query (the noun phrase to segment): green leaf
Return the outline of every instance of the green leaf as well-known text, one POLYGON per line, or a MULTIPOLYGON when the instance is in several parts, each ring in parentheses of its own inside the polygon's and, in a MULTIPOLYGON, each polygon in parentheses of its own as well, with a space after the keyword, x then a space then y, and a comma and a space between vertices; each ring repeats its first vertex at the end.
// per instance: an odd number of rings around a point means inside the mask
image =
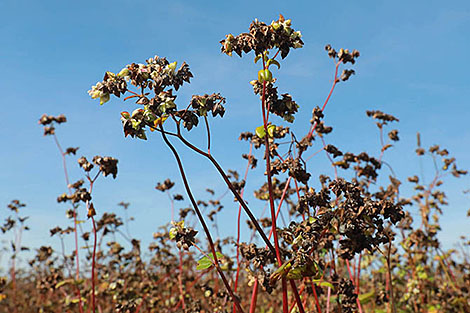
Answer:
POLYGON ((178 231, 184 229, 185 225, 184 220, 182 220, 178 222, 173 222, 171 223, 175 226, 170 229, 169 234, 170 239, 174 239, 178 231))
POLYGON ((176 237, 177 229, 174 227, 170 229, 169 234, 170 239, 172 239, 172 240, 176 237))
POLYGON ((108 94, 104 94, 104 95, 100 97, 100 105, 102 105, 110 100, 110 95, 108 94))
POLYGON ((369 302, 374 297, 375 293, 375 291, 372 291, 367 293, 358 295, 358 298, 361 303, 361 304, 365 304, 369 302))
POLYGON ((303 278, 304 267, 292 267, 285 276, 288 279, 293 279, 295 280, 303 278))
POLYGON ((292 260, 288 260, 290 261, 287 261, 283 264, 275 271, 271 274, 270 279, 270 283, 273 284, 277 281, 283 278, 288 274, 292 267, 292 260))
POLYGON ((84 279, 81 279, 77 280, 73 280, 74 285, 78 285, 77 286, 82 284, 86 281, 84 279))
POLYGON ((270 126, 269 124, 267 128, 269 137, 271 137, 271 139, 274 135, 274 131, 276 128, 276 126, 271 124, 270 126))
POLYGON ((55 285, 55 289, 57 289, 64 285, 74 283, 74 279, 67 279, 65 280, 64 280, 60 282, 55 285))
POLYGON ((204 257, 198 261, 198 264, 196 268, 197 270, 201 270, 209 268, 213 265, 212 261, 208 258, 206 257, 204 257))
POLYGON ((264 138, 265 135, 265 133, 266 135, 264 126, 260 126, 255 129, 256 136, 257 135, 260 139, 264 138))
POLYGON ((280 69, 280 65, 279 62, 273 59, 269 59, 267 62, 266 68, 267 67, 269 67, 271 65, 275 65, 279 68, 277 69, 280 69))
POLYGON ((312 282, 319 286, 332 288, 333 290, 334 286, 331 283, 326 281, 322 281, 319 279, 317 280, 312 280, 312 282))
MULTIPOLYGON (((213 266, 214 264, 214 259, 212 254, 208 257, 206 256, 200 259, 196 268, 198 270, 202 270, 207 269, 213 266)), ((216 252, 216 255, 218 259, 221 259, 225 257, 220 253, 220 252, 216 252)))

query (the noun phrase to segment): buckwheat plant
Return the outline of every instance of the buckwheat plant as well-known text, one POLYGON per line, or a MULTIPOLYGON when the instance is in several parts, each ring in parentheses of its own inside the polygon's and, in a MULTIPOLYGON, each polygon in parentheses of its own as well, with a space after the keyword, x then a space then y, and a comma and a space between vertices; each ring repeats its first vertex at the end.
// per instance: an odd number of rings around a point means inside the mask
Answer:
MULTIPOLYGON (((76 266, 75 277, 73 284, 76 288, 76 293, 77 297, 75 301, 71 301, 72 304, 77 303, 80 313, 84 312, 80 287, 83 282, 80 278, 80 266, 77 225, 81 222, 78 218, 78 210, 81 202, 85 205, 87 213, 87 217, 91 219, 94 237, 93 248, 91 255, 92 262, 91 269, 91 308, 94 313, 96 308, 95 289, 96 280, 95 278, 97 239, 97 232, 95 218, 96 213, 92 198, 93 187, 100 174, 104 176, 112 175, 115 180, 118 171, 117 166, 118 160, 111 157, 94 156, 91 163, 83 156, 78 159, 78 164, 82 169, 89 186, 86 189, 85 180, 81 179, 73 183, 70 182, 67 166, 66 156, 75 155, 79 148, 77 147, 69 147, 64 151, 58 140, 56 133, 56 126, 67 121, 65 115, 60 115, 55 117, 44 114, 39 120, 39 124, 44 125, 44 136, 53 136, 54 140, 61 155, 65 179, 67 186, 68 192, 61 195, 57 198, 57 202, 70 204, 71 208, 67 212, 67 216, 73 219, 73 229, 75 245, 75 260, 76 266), (95 166, 97 167, 94 174, 92 173, 95 166)), ((51 230, 51 236, 60 233, 65 234, 71 232, 62 230, 60 227, 51 230)), ((59 286, 65 285, 58 282, 59 286)), ((64 251, 64 259, 66 259, 64 251)))
MULTIPOLYGON (((384 166, 393 171, 390 165, 383 160, 385 152, 399 139, 397 129, 388 131, 389 142, 383 137, 388 125, 399 121, 394 116, 378 111, 368 111, 367 115, 377 121, 381 145, 378 158, 363 152, 344 152, 326 141, 326 136, 334 130, 324 122, 325 110, 337 86, 349 80, 355 72, 352 68, 361 54, 357 50, 325 48, 334 65, 333 83, 323 104, 314 108, 310 103, 299 105, 291 94, 278 92, 276 74, 281 68, 281 63, 292 51, 303 47, 302 33, 293 28, 292 21, 281 16, 269 24, 256 20, 251 23, 248 32, 237 35, 229 34, 221 41, 221 52, 229 56, 252 56, 259 69, 250 83, 260 104, 260 126, 252 131, 243 132, 239 139, 250 143, 249 153, 241 155, 248 163, 243 178, 235 171, 225 171, 211 152, 210 118, 223 118, 227 100, 219 93, 194 95, 186 106, 177 103, 177 91, 194 77, 188 65, 157 56, 140 63, 129 64, 116 73, 107 71, 101 80, 88 93, 102 105, 109 101, 112 95, 136 102, 129 110, 120 113, 124 136, 145 140, 151 131, 159 134, 175 158, 187 196, 202 227, 209 247, 209 254, 197 244, 197 232, 184 219, 190 210, 180 210, 181 221, 174 221, 167 233, 160 233, 155 237, 173 239, 180 250, 178 280, 179 300, 173 307, 188 312, 211 311, 228 312, 230 307, 222 302, 229 297, 233 303, 232 312, 263 310, 289 312, 365 312, 364 305, 375 310, 375 306, 395 312, 409 300, 418 297, 412 290, 426 286, 419 278, 424 269, 407 272, 408 267, 398 267, 397 250, 393 242, 400 235, 404 238, 408 231, 406 227, 409 215, 403 208, 412 202, 399 196, 400 181, 393 175, 389 177, 390 185, 378 186, 378 177, 384 166), (194 197, 174 141, 178 142, 211 162, 234 197, 239 207, 235 245, 236 253, 235 260, 222 253, 223 243, 214 240, 200 207, 209 205, 194 197), (193 285, 183 279, 183 256, 190 258, 193 247, 203 255, 196 268, 203 275, 216 271, 226 290, 216 293, 218 281, 200 285, 208 304, 204 305, 188 296, 193 285), (254 191, 255 197, 267 205, 269 216, 257 219, 243 197, 248 171, 256 167, 260 156, 264 161, 264 184, 254 191), (334 177, 320 175, 316 184, 312 182, 312 175, 308 170, 308 161, 323 151, 334 169, 334 177), (302 108, 312 109, 312 118, 303 135, 296 134, 287 126, 294 123, 296 113, 302 108), (248 217, 248 225, 265 246, 252 242, 240 242, 240 217, 242 209, 248 217), (202 124, 207 135, 207 147, 201 148, 186 139, 186 134, 202 124), (288 208, 288 219, 283 227, 279 227, 279 217, 283 204, 288 208), (361 278, 361 268, 370 277, 376 275, 373 282, 361 278), (394 279, 395 271, 405 271, 401 281, 394 279), (374 266, 381 268, 377 275, 374 271, 374 266), (313 146, 318 146, 314 152, 309 152, 313 146), (231 265, 236 264, 234 272, 230 270, 231 265), (400 293, 395 292, 398 284, 400 293)), ((416 202, 420 205, 425 233, 436 229, 429 223, 429 212, 437 205, 429 203, 429 197, 443 197, 432 192, 440 176, 416 202)), ((211 221, 222 208, 216 200, 208 217, 211 221)), ((173 186, 170 180, 156 186, 158 190, 166 192, 173 186)), ((415 262, 410 250, 405 250, 410 262, 415 262)), ((455 166, 454 161, 447 158, 446 167, 455 166)), ((469 304, 460 301, 460 308, 467 309, 469 304)), ((436 148, 431 153, 443 155, 443 151, 436 148)), ((441 267, 449 268, 442 258, 441 267)), ((460 176, 465 172, 455 169, 460 176)))

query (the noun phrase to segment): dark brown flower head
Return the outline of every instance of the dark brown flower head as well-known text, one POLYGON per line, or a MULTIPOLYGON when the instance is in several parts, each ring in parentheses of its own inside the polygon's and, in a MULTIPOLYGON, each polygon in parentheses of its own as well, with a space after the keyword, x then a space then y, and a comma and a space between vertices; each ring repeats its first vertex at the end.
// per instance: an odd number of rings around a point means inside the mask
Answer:
POLYGON ((349 63, 353 64, 355 63, 355 59, 359 57, 360 55, 359 51, 355 50, 355 49, 351 52, 347 49, 345 49, 341 48, 338 53, 335 49, 332 48, 330 44, 329 44, 325 46, 325 50, 327 51, 329 57, 334 59, 338 58, 338 60, 345 64, 349 62, 349 63))
POLYGON ((68 155, 75 155, 79 148, 80 147, 70 147, 66 149, 65 154, 68 155))
POLYGON ((107 157, 95 156, 93 159, 93 163, 95 163, 98 167, 99 165, 99 170, 102 172, 105 177, 109 175, 110 174, 112 174, 113 178, 115 179, 117 175, 118 170, 117 166, 118 160, 112 157, 107 157))
POLYGON ((44 135, 53 135, 55 134, 55 130, 54 123, 61 124, 61 123, 65 123, 67 121, 66 116, 62 114, 55 117, 51 115, 49 115, 43 114, 39 120, 39 124, 43 125, 44 127, 44 135))
POLYGON ((399 121, 399 119, 398 119, 392 115, 384 113, 378 110, 373 110, 369 111, 366 111, 368 117, 373 117, 371 118, 379 120, 382 125, 386 125, 389 122, 399 121))
POLYGON ((65 116, 65 115, 62 114, 55 117, 51 115, 49 115, 43 114, 40 119, 38 123, 44 126, 54 123, 54 122, 58 124, 65 123, 67 120, 65 116))
POLYGON ((398 141, 399 139, 398 134, 398 130, 393 130, 389 132, 388 135, 389 138, 394 141, 398 141))
POLYGON ((169 233, 170 239, 175 240, 177 243, 177 247, 185 250, 189 250, 189 246, 190 248, 196 241, 195 237, 198 232, 195 230, 189 227, 185 227, 184 222, 185 221, 182 221, 174 223, 174 227, 172 228, 171 229, 169 233))
POLYGON ((341 75, 340 78, 342 81, 347 81, 350 77, 351 75, 355 74, 355 71, 351 69, 346 69, 344 70, 343 71, 341 75))
POLYGON ((49 135, 54 135, 55 133, 55 127, 51 126, 45 126, 44 129, 44 136, 49 135))
MULTIPOLYGON (((294 114, 298 112, 299 105, 293 100, 291 95, 286 93, 281 95, 281 97, 278 97, 277 87, 274 87, 274 79, 273 82, 268 82, 265 87, 265 99, 266 103, 269 108, 270 112, 281 117, 285 120, 291 123, 295 120, 294 114)), ((263 89, 263 84, 258 81, 259 80, 255 80, 249 83, 252 84, 254 93, 261 96, 263 89)))
POLYGON ((223 117, 225 110, 223 106, 227 100, 218 93, 215 93, 210 95, 205 94, 204 96, 193 95, 191 101, 191 106, 195 111, 198 116, 207 116, 207 112, 211 112, 213 117, 218 115, 223 117))
POLYGON ((343 153, 337 148, 333 145, 329 144, 325 147, 325 150, 329 153, 333 155, 333 158, 335 158, 343 155, 343 153))
POLYGON ((163 192, 168 190, 172 188, 172 187, 176 184, 169 179, 167 179, 162 183, 158 182, 155 188, 156 189, 163 192))
POLYGON ((85 172, 90 172, 94 166, 94 165, 87 160, 86 157, 82 156, 82 157, 78 159, 78 163, 80 167, 82 167, 85 172))
POLYGON ((302 36, 300 31, 295 31, 291 26, 291 20, 285 20, 281 14, 280 18, 269 25, 259 21, 257 19, 251 23, 248 33, 243 33, 237 36, 233 36, 232 34, 226 35, 225 39, 221 41, 221 51, 226 54, 231 56, 233 51, 241 57, 243 53, 248 53, 253 50, 257 56, 258 55, 272 49, 277 49, 280 51, 282 59, 286 57, 291 49, 301 48, 303 45, 302 36))

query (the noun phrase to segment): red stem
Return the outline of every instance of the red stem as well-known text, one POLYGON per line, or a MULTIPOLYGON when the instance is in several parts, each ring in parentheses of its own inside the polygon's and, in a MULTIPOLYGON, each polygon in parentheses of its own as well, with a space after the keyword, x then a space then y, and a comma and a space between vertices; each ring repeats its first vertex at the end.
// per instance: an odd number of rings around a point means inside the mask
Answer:
MULTIPOLYGON (((297 303, 293 302, 289 310, 289 313, 291 313, 293 310, 296 304, 297 303)), ((305 285, 301 285, 303 286, 301 287, 299 293, 302 294, 305 289, 305 285)))
MULTIPOLYGON (((75 206, 73 206, 74 228, 75 255, 76 261, 76 276, 75 280, 78 282, 80 278, 79 254, 78 251, 78 243, 77 220, 77 211, 75 206)), ((65 154, 57 138, 56 134, 52 135, 60 153, 62 158, 63 168, 65 179, 69 193, 69 195, 72 195, 71 188, 68 186, 70 185, 69 180, 66 161, 65 154)), ((81 299, 81 293, 78 284, 76 286, 76 291, 78 299, 79 305, 79 309, 80 313, 83 313, 83 307, 81 299)))
MULTIPOLYGON (((267 179, 269 195, 269 200, 271 212, 272 227, 272 231, 274 239, 274 243, 277 261, 279 266, 281 266, 283 262, 280 253, 278 238, 276 227, 276 215, 274 205, 274 199, 273 195, 272 182, 270 160, 269 136, 268 133, 268 122, 266 116, 266 106, 265 102, 266 86, 266 81, 263 81, 262 102, 262 110, 263 120, 265 132, 265 151, 266 165, 267 179)), ((287 291, 285 279, 283 279, 282 282, 283 306, 283 313, 288 313, 288 304, 287 291)))
POLYGON ((313 293, 314 294, 315 302, 317 310, 318 313, 323 313, 321 312, 321 308, 319 302, 319 301, 316 290, 316 286, 314 285, 313 281, 311 281, 313 293))
POLYGON ((356 284, 356 292, 359 296, 360 292, 360 279, 361 263, 362 253, 360 253, 359 256, 357 267, 356 284))
MULTIPOLYGON (((239 258, 240 252, 239 246, 240 240, 240 230, 241 212, 242 208, 241 203, 239 206, 237 224, 237 252, 236 254, 237 268, 234 286, 234 292, 237 292, 239 278, 240 268, 240 262, 239 258)), ((244 178, 245 183, 246 181, 250 165, 250 157, 252 154, 252 149, 253 145, 254 144, 250 143, 250 148, 248 156, 248 163, 245 171, 244 178)), ((243 199, 245 188, 242 188, 240 195, 243 199)), ((233 309, 233 313, 236 313, 236 307, 234 303, 233 309)))
POLYGON ((179 286, 181 297, 183 311, 186 307, 184 298, 184 294, 182 278, 183 274, 183 266, 182 268, 183 262, 183 252, 180 248, 179 255, 179 286))
MULTIPOLYGON (((277 218, 274 205, 274 195, 272 186, 272 182, 270 158, 270 151, 268 127, 269 109, 266 104, 266 81, 263 81, 263 87, 261 103, 263 119, 265 134, 265 148, 266 168, 268 188, 269 194, 269 199, 271 212, 272 226, 272 231, 274 239, 276 254, 279 266, 281 266, 283 262, 280 252, 279 245, 278 236, 276 226, 276 220, 277 218)), ((290 279, 290 284, 296 300, 300 313, 304 313, 304 309, 296 286, 294 281, 290 279)), ((283 312, 286 313, 288 312, 288 303, 287 288, 286 279, 282 279, 283 307, 283 312)), ((267 69, 266 65, 263 57, 263 69, 267 69)))
MULTIPOLYGON (((322 113, 323 112, 333 92, 338 81, 339 81, 338 77, 338 73, 339 65, 341 64, 341 60, 336 63, 335 72, 334 81, 329 93, 321 109, 322 113)), ((315 123, 311 128, 308 134, 308 138, 310 139, 313 133, 313 132, 317 125, 317 123, 315 123)))
MULTIPOLYGON (((95 290, 96 286, 95 281, 96 256, 97 238, 96 223, 93 215, 91 215, 91 217, 93 228, 94 239, 92 257, 92 271, 91 275, 92 291, 92 313, 96 313, 96 301, 95 290)), ((93 190, 93 186, 95 181, 98 177, 98 176, 101 172, 101 169, 92 180, 88 175, 87 177, 89 181, 90 185, 89 190, 89 194, 91 194, 93 190)), ((88 200, 86 203, 87 212, 88 211, 90 207, 90 203, 88 200)))
POLYGON ((90 218, 92 219, 94 238, 94 242, 92 260, 92 312, 95 313, 96 302, 95 291, 96 286, 95 285, 95 274, 96 260, 95 262, 96 256, 97 236, 96 228, 96 224, 93 216, 90 218))
POLYGON ((249 313, 254 313, 256 309, 257 298, 258 290, 258 280, 255 280, 253 288, 252 296, 251 301, 249 313))
MULTIPOLYGON (((351 272, 349 260, 347 259, 346 258, 346 263, 349 276, 350 280, 352 281, 353 285, 355 285, 355 281, 353 276, 351 272)), ((358 307, 359 313, 363 313, 362 308, 359 298, 357 296, 356 301, 358 307)))

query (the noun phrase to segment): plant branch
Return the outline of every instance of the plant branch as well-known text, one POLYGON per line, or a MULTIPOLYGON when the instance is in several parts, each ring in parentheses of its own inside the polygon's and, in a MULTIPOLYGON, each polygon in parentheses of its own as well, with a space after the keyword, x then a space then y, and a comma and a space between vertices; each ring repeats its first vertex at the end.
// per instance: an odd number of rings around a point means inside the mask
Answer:
POLYGON ((233 292, 226 278, 219 265, 219 261, 217 257, 215 248, 212 237, 201 213, 192 193, 179 155, 174 147, 170 142, 163 131, 163 127, 164 126, 160 125, 160 129, 162 130, 162 137, 164 141, 173 153, 178 165, 179 170, 187 193, 206 235, 214 260, 215 267, 224 283, 225 286, 231 297, 233 301, 237 306, 238 310, 242 313, 244 312, 240 305, 240 302, 233 292))

